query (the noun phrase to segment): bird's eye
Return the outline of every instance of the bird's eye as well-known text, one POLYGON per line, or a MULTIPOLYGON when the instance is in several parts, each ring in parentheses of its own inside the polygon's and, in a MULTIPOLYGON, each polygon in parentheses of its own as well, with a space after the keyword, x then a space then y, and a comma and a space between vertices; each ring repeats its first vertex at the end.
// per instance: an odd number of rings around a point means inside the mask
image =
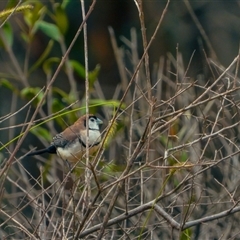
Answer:
POLYGON ((94 122, 94 119, 92 118, 89 120, 92 122, 94 122))

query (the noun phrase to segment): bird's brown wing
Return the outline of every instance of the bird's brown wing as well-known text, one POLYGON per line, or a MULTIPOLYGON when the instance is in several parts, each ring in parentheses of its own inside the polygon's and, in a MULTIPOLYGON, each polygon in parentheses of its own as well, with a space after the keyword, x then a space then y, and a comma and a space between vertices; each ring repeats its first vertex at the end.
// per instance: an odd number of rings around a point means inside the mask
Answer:
POLYGON ((55 146, 57 149, 58 147, 62 148, 67 147, 65 146, 69 145, 75 141, 77 140, 75 139, 80 139, 80 135, 77 126, 73 125, 64 130, 62 133, 58 134, 54 137, 53 136, 53 140, 51 144, 55 146))

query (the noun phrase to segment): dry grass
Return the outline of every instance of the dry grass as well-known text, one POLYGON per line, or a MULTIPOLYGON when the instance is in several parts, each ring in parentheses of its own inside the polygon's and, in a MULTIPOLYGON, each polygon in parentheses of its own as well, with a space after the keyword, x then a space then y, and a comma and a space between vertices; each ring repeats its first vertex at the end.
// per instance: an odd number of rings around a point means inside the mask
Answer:
MULTIPOLYGON (((226 69, 214 61, 206 58, 206 63, 212 75, 207 79, 200 75, 193 79, 188 74, 192 58, 185 69, 180 51, 175 57, 169 54, 166 58, 161 57, 153 70, 149 65, 148 49, 160 27, 168 6, 168 2, 149 42, 146 37, 146 32, 142 32, 144 54, 139 58, 136 31, 132 30, 130 39, 122 38, 124 47, 118 47, 113 28, 109 30, 112 43, 121 78, 121 89, 117 85, 113 99, 121 99, 116 111, 109 113, 109 107, 102 106, 102 114, 110 121, 103 134, 104 139, 112 123, 118 123, 116 132, 107 148, 103 146, 93 160, 76 164, 73 171, 68 168, 65 162, 57 157, 48 160, 41 156, 37 158, 39 174, 35 175, 21 163, 25 156, 16 157, 17 152, 35 120, 36 114, 41 113, 42 99, 30 121, 26 121, 22 136, 14 147, 4 148, 4 152, 9 151, 10 157, 2 158, 0 176, 0 194, 1 202, 0 233, 1 239, 194 239, 233 238, 238 234, 239 202, 239 148, 238 144, 239 126, 239 83, 238 74, 239 54, 226 69), (124 64, 127 58, 128 67, 124 64)), ((103 90, 97 81, 94 92, 87 91, 88 98, 104 98, 103 90)), ((142 29, 144 29, 143 9, 140 1, 135 1, 138 9, 142 29)), ((44 91, 44 98, 48 97, 50 87, 59 71, 57 70, 44 91)), ((67 58, 71 45, 66 52, 59 69, 67 58)), ((3 116, 0 121, 8 120, 9 116, 3 116)), ((81 31, 83 25, 81 25, 77 34, 81 31)), ((54 133, 54 127, 49 125, 54 133)))

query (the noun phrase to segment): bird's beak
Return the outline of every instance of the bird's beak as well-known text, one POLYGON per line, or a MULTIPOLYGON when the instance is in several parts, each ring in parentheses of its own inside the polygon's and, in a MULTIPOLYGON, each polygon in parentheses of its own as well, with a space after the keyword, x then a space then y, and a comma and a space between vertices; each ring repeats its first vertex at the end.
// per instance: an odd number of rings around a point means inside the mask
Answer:
POLYGON ((98 125, 104 124, 103 123, 103 121, 101 119, 97 118, 97 120, 96 120, 98 125))

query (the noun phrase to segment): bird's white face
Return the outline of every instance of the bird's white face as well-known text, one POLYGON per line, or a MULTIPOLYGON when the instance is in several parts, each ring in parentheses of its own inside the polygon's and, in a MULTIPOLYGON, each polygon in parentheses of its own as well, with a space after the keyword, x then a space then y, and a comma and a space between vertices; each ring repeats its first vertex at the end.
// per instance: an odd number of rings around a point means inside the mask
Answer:
POLYGON ((91 116, 90 118, 89 116, 88 125, 89 130, 99 130, 99 124, 100 126, 103 122, 98 118, 94 117, 91 116))
MULTIPOLYGON (((88 120, 88 127, 89 131, 88 144, 91 145, 99 143, 101 140, 101 135, 99 127, 103 122, 98 118, 94 116, 90 116, 88 120)), ((87 130, 85 129, 86 130, 81 130, 80 137, 84 144, 86 144, 87 132, 87 130)), ((85 122, 85 126, 86 128, 86 123, 85 122)))

